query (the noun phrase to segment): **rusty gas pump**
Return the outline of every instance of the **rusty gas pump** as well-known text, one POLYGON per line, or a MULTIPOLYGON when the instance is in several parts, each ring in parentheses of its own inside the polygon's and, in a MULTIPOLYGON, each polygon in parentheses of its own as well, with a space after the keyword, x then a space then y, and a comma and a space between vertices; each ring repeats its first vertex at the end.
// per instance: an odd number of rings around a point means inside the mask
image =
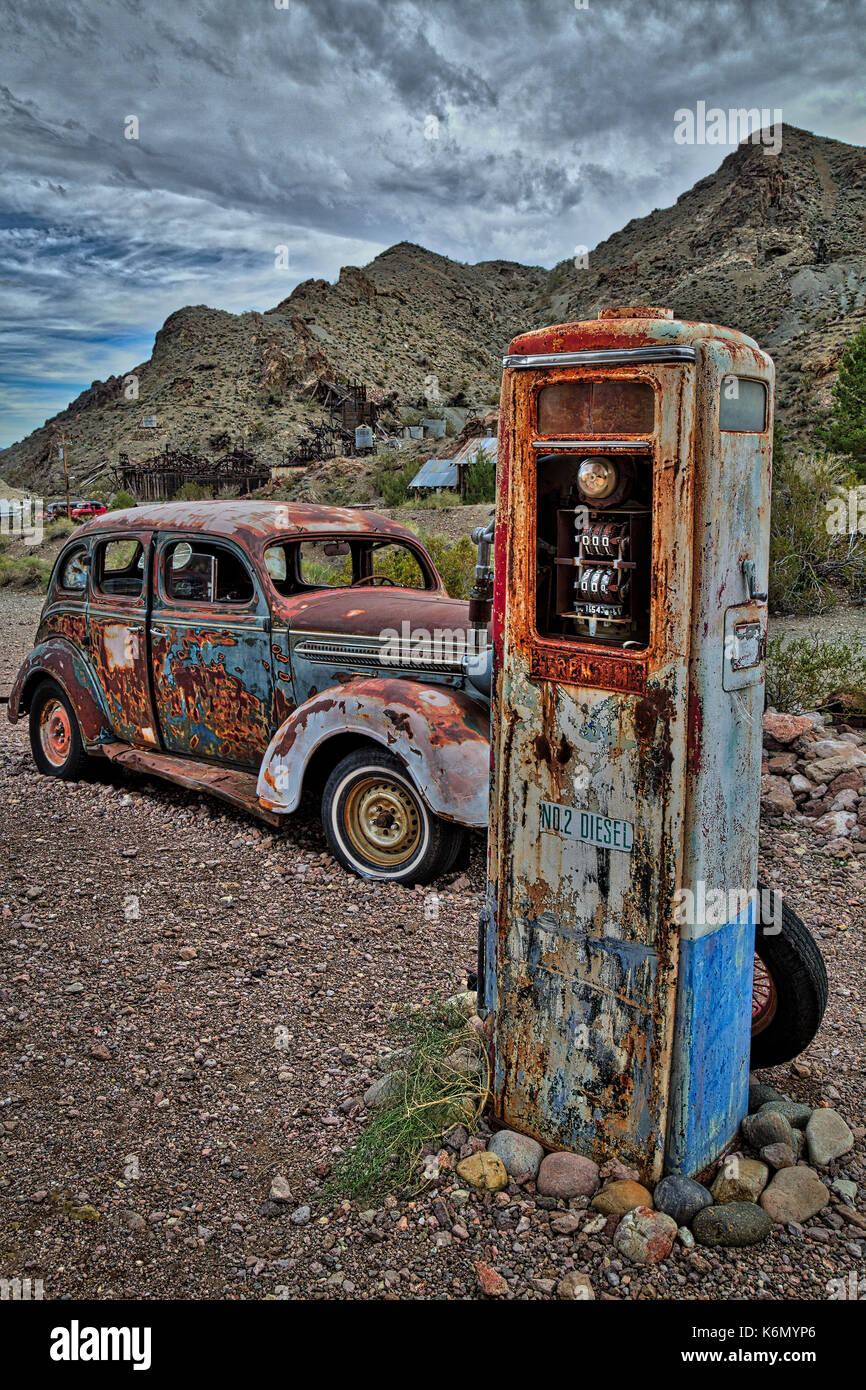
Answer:
POLYGON ((553 1147, 623 1159, 653 1181, 665 1171, 697 1173, 724 1150, 746 1109, 754 938, 768 557, 773 365, 750 337, 715 325, 677 321, 668 309, 605 310, 598 319, 526 333, 512 342, 504 364, 498 458, 495 550, 493 732, 488 889, 479 952, 482 1000, 493 1016, 494 1102, 496 1119, 553 1147))

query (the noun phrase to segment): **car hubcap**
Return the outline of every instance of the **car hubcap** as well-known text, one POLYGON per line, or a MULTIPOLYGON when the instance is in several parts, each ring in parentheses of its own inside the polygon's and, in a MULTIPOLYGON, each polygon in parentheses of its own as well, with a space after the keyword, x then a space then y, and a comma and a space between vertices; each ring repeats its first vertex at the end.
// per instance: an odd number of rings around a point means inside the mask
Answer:
POLYGON ((59 700, 53 699, 48 701, 42 709, 40 724, 40 736, 42 749, 49 762, 56 767, 61 767, 65 762, 69 754, 71 743, 71 728, 69 716, 65 707, 59 700))
POLYGON ((369 861, 381 866, 396 866, 410 859, 417 849, 422 833, 421 815, 410 793, 399 784, 376 777, 367 777, 358 782, 349 792, 346 801, 344 817, 346 829, 353 848, 369 861))
POLYGON ((756 953, 754 963, 752 1002, 752 1035, 760 1033, 771 1021, 776 1011, 777 999, 775 986, 772 977, 760 957, 756 953))

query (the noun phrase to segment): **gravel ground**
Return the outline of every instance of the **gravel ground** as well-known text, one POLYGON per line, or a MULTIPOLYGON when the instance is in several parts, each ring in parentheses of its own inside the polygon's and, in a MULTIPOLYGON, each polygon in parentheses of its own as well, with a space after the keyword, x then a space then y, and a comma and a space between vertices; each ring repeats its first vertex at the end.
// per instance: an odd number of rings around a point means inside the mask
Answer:
MULTIPOLYGON (((46 1298, 478 1298, 478 1261, 502 1274, 513 1298, 547 1298, 570 1268, 589 1272, 598 1298, 826 1298, 828 1281, 863 1271, 866 1234, 844 1223, 832 1207, 798 1231, 776 1228, 765 1244, 742 1251, 680 1248, 655 1269, 622 1266, 608 1233, 561 1236, 550 1228, 557 1212, 529 1186, 486 1197, 466 1193, 445 1163, 438 1183, 413 1201, 389 1199, 369 1210, 323 1198, 320 1186, 337 1149, 350 1145, 361 1126, 359 1099, 373 1078, 395 1004, 424 1001, 460 989, 474 963, 476 915, 484 869, 482 839, 476 837, 468 866, 441 883, 439 921, 425 921, 423 893, 363 885, 329 858, 313 807, 278 834, 203 798, 129 774, 71 785, 37 776, 29 757, 26 730, 0 719, 0 813, 3 827, 0 887, 0 1276, 42 1278, 46 1298), (292 1198, 280 1204, 267 1200, 276 1174, 285 1176, 292 1198)), ((831 980, 831 1000, 820 1035, 794 1071, 782 1067, 763 1076, 793 1098, 838 1109, 853 1127, 863 1125, 863 862, 838 865, 811 849, 807 829, 768 829, 763 846, 765 880, 779 885, 820 937, 831 980)), ((31 644, 40 598, 0 592, 0 694, 31 644)), ((829 1170, 861 1182, 866 1178, 862 1129, 856 1149, 829 1170)))

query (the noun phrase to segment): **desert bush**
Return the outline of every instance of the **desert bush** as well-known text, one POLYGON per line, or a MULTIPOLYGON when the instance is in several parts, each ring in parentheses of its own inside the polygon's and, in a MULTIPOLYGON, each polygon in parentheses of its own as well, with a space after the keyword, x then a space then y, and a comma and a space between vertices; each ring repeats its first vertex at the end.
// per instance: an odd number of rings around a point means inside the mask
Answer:
POLYGON ((769 640, 766 669, 766 695, 768 704, 783 712, 815 708, 825 702, 830 695, 839 691, 866 691, 866 648, 856 643, 838 639, 788 638, 782 636, 769 640))
POLYGON ((129 492, 121 489, 112 496, 108 504, 108 508, 110 511, 133 508, 137 505, 136 500, 129 492))
POLYGON ((839 466, 819 457, 808 465, 797 463, 787 450, 782 429, 777 425, 774 434, 774 461, 770 545, 769 600, 772 611, 789 613, 820 612, 835 605, 839 588, 848 588, 857 599, 866 591, 866 536, 856 532, 835 532, 830 524, 832 502, 839 489, 857 481, 841 472, 839 466))
POLYGON ((210 490, 202 485, 191 482, 186 482, 176 492, 173 500, 178 501, 192 501, 211 500, 212 494, 210 490))
POLYGON ((849 459, 854 472, 860 480, 866 480, 866 326, 864 324, 845 346, 840 359, 838 372, 832 391, 832 404, 829 420, 818 430, 819 436, 830 450, 849 459))
POLYGON ((47 587, 52 568, 52 563, 36 555, 14 558, 0 551, 0 588, 8 587, 20 589, 40 589, 44 591, 47 587))
POLYGON ((467 470, 464 494, 464 501, 468 504, 495 502, 496 486, 495 462, 480 447, 476 452, 467 470))
POLYGON ((413 457, 403 462, 399 455, 388 454, 382 456, 382 462, 376 465, 373 476, 374 485, 383 498, 386 506, 390 508, 396 508, 404 504, 408 497, 409 485, 417 473, 420 465, 417 459, 413 457))

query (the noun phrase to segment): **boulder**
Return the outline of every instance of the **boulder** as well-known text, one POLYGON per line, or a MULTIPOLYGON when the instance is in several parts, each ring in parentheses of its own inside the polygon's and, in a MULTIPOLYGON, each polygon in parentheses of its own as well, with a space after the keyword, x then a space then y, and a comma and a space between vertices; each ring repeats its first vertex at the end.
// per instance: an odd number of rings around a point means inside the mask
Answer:
POLYGON ((774 1110, 783 1115, 788 1121, 792 1128, 804 1129, 812 1113, 812 1106, 784 1099, 780 1100, 770 1100, 761 1107, 759 1113, 774 1110))
POLYGON ((557 1152, 546 1155, 541 1162, 537 1178, 537 1191, 543 1196, 568 1199, 580 1196, 590 1196, 597 1191, 599 1180, 598 1166, 590 1159, 583 1156, 564 1152, 557 1152))
POLYGON ((511 1130, 500 1130, 488 1141, 487 1152, 494 1154, 500 1158, 507 1172, 511 1177, 518 1178, 527 1176, 534 1180, 537 1176, 544 1154, 542 1145, 530 1137, 511 1130))
POLYGON ((810 732, 814 729, 813 721, 807 716, 800 716, 768 710, 763 715, 763 732, 777 743, 785 745, 789 744, 802 735, 810 732))
POLYGON ((501 1159, 495 1154, 482 1150, 460 1161, 456 1170, 459 1177, 475 1189, 493 1192, 501 1191, 508 1186, 508 1174, 501 1159))
POLYGON ((813 1170, 806 1166, 798 1165, 779 1170, 760 1196, 760 1205, 772 1221, 785 1224, 792 1222, 801 1223, 815 1215, 829 1203, 829 1191, 813 1170))
POLYGON ((618 1224, 614 1237, 614 1245, 619 1252, 634 1263, 641 1265, 653 1265, 666 1258, 670 1253, 677 1234, 677 1223, 670 1216, 652 1209, 648 1206, 638 1206, 629 1211, 618 1224))
POLYGON ((714 1205, 700 1211, 694 1219, 692 1229, 697 1242, 709 1246, 742 1247, 756 1243, 766 1237, 772 1229, 772 1220, 761 1206, 748 1202, 732 1202, 721 1205, 714 1205))
POLYGON ((786 1144, 774 1143, 763 1147, 760 1152, 761 1160, 776 1170, 793 1166, 796 1162, 797 1157, 793 1149, 786 1144))
POLYGON ((657 1210, 671 1217, 680 1226, 689 1226, 698 1212, 705 1207, 712 1205, 713 1199, 708 1189, 694 1179, 678 1175, 668 1175, 656 1185, 653 1195, 654 1204, 657 1210))
POLYGON ((794 813, 796 809, 796 804, 787 779, 781 776, 767 775, 762 777, 760 799, 762 808, 773 814, 781 815, 794 813))
POLYGON ((627 1180, 619 1180, 607 1184, 593 1199, 591 1205, 596 1209, 606 1214, 618 1214, 623 1215, 638 1207, 652 1208, 652 1195, 646 1187, 638 1183, 627 1180))
POLYGON ((719 1205, 735 1202, 756 1202, 769 1181, 769 1168, 761 1161, 733 1156, 724 1162, 712 1185, 711 1191, 714 1202, 719 1205))
POLYGON ((838 1113, 829 1109, 816 1109, 812 1114, 806 1127, 806 1142, 810 1161, 818 1166, 823 1166, 851 1150, 854 1144, 854 1136, 848 1125, 838 1113))
POLYGON ((744 1141, 752 1148, 758 1151, 766 1145, 773 1143, 787 1143, 790 1147, 794 1146, 792 1128, 786 1117, 773 1109, 745 1117, 741 1123, 740 1128, 744 1141))

